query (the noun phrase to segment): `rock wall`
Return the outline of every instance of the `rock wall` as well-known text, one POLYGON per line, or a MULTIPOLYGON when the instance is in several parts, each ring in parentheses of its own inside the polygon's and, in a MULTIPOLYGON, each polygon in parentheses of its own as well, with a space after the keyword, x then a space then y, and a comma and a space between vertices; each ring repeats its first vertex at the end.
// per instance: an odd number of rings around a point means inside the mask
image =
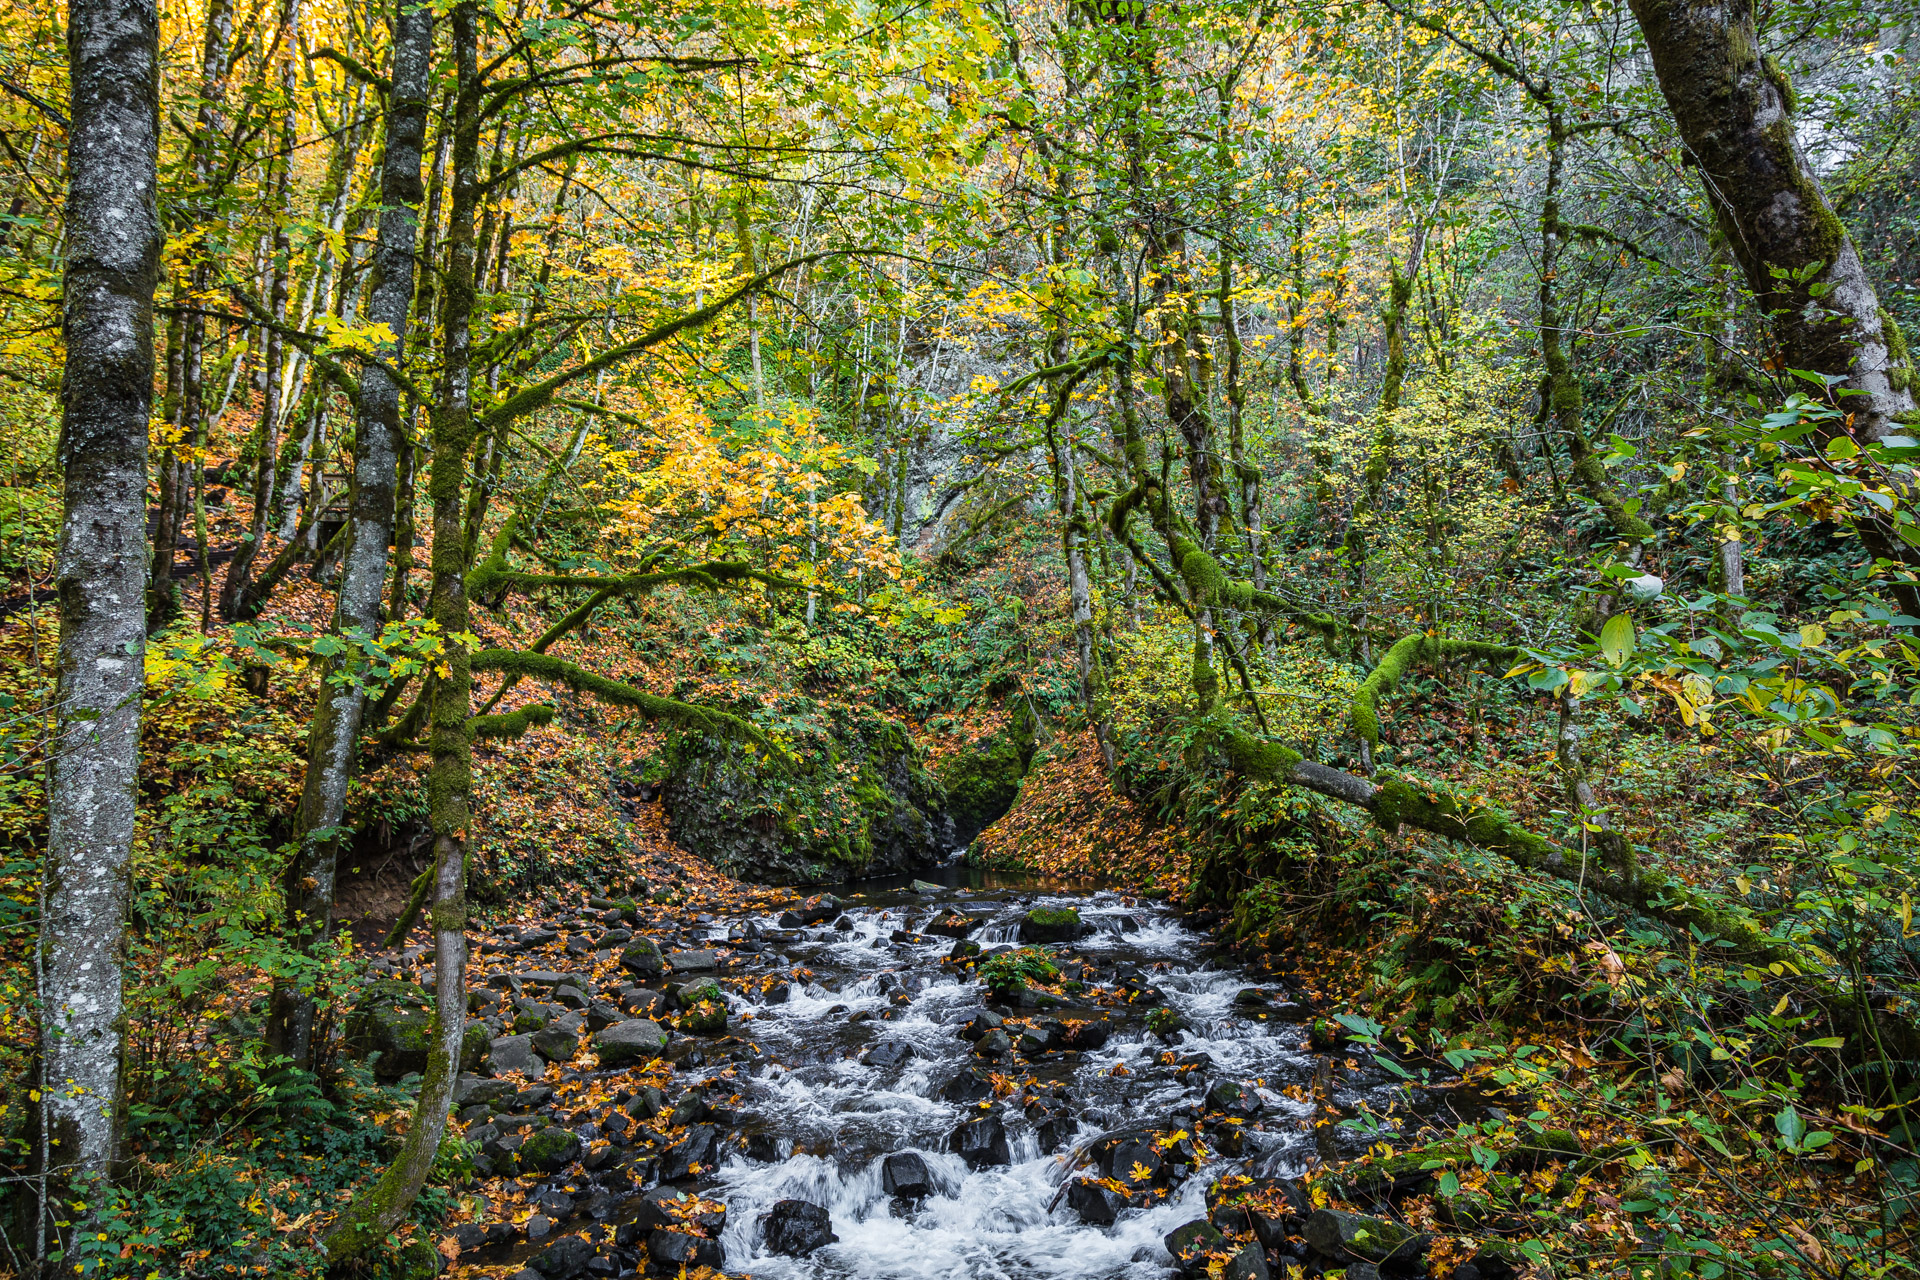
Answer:
POLYGON ((667 779, 662 791, 672 839, 735 878, 766 884, 824 883, 902 872, 943 862, 955 845, 943 790, 898 726, 870 720, 852 724, 806 751, 796 751, 793 767, 784 769, 731 742, 692 735, 677 737, 665 748, 667 779))

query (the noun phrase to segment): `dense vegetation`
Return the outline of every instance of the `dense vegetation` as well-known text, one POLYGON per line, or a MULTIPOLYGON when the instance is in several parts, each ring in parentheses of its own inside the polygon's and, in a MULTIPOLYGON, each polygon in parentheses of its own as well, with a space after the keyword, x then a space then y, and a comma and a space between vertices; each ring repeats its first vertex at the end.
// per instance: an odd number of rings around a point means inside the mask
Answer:
MULTIPOLYGON (((1914 9, 1898 3, 987 0, 647 4, 68 0, 0 18, 0 1141, 2 1272, 434 1275, 438 1224, 474 1218, 475 1152, 449 1117, 471 1060, 469 930, 522 911, 694 914, 759 885, 821 885, 970 859, 1163 897, 1317 992, 1311 1039, 1508 1099, 1440 1145, 1367 1157, 1430 1176, 1404 1211, 1425 1228, 1496 1232, 1532 1274, 1870 1276, 1910 1273, 1920 1172, 1919 887, 1920 526, 1911 512, 1920 427, 1906 333, 1920 326, 1914 9), (396 1007, 419 1065, 398 1079, 368 1049, 396 1007)), ((1059 984, 1064 970, 1037 945, 980 966, 995 992, 1059 984)), ((1034 934, 1080 930, 1073 912, 1030 914, 1034 934)), ((1350 1202, 1329 1157, 1315 1203, 1350 1202)), ((724 1013, 689 996, 682 1030, 724 1013)))

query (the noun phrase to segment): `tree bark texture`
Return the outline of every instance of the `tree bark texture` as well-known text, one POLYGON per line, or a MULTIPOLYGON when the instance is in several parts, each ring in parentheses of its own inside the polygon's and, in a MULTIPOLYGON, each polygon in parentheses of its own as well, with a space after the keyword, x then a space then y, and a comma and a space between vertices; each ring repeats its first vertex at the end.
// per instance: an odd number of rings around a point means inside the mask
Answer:
MULTIPOLYGON (((273 487, 279 461, 280 433, 286 389, 282 386, 286 343, 277 327, 264 327, 263 403, 259 423, 259 448, 253 484, 253 502, 248 534, 236 549, 224 579, 221 603, 222 616, 230 620, 251 614, 255 599, 252 567, 263 546, 271 514, 273 487)), ((294 55, 290 49, 283 54, 280 89, 287 107, 280 137, 282 155, 275 163, 274 208, 286 209, 290 195, 293 155, 297 141, 296 130, 294 55)), ((268 305, 274 322, 283 323, 287 320, 293 265, 288 219, 275 217, 270 250, 268 305)), ((298 27, 302 0, 287 0, 282 17, 283 43, 291 44, 291 35, 298 27)))
POLYGON ((1885 310, 1845 227, 1834 213, 1793 135, 1793 89, 1776 62, 1760 52, 1752 0, 1633 0, 1631 5, 1648 43, 1657 76, 1685 144, 1702 171, 1720 224, 1763 313, 1770 315, 1785 367, 1840 377, 1838 406, 1852 414, 1855 435, 1872 441, 1911 425, 1915 410, 1909 361, 1897 326, 1885 310))
MULTIPOLYGON (((398 1156, 377 1185, 350 1207, 325 1241, 336 1264, 377 1246, 408 1212, 428 1174, 446 1129, 466 1023, 465 854, 472 791, 471 744, 466 724, 471 711, 472 677, 470 653, 456 644, 447 650, 446 675, 433 677, 427 691, 431 708, 429 818, 436 839, 429 916, 435 940, 435 1016, 429 1030, 429 1058, 412 1120, 398 1156)), ((478 8, 467 0, 450 12, 452 51, 458 82, 451 154, 452 178, 442 316, 442 376, 433 412, 429 491, 433 523, 430 614, 448 637, 467 631, 469 607, 464 585, 469 559, 464 535, 462 494, 475 433, 471 402, 471 325, 475 288, 475 216, 479 192, 477 164, 482 86, 478 69, 478 8)))
POLYGON ((71 0, 68 31, 71 90, 63 318, 66 363, 62 383, 63 521, 57 571, 60 641, 49 798, 49 835, 40 947, 46 1161, 58 1184, 104 1175, 115 1154, 121 1098, 122 933, 126 909, 126 876, 132 838, 144 667, 148 426, 154 369, 152 307, 161 243, 156 202, 158 138, 158 14, 152 0, 71 0))
MULTIPOLYGON (((394 528, 398 454, 401 441, 400 388, 385 364, 402 365, 414 284, 413 257, 416 241, 433 37, 433 14, 422 0, 402 0, 393 22, 391 89, 385 129, 380 212, 367 320, 388 326, 395 340, 379 345, 361 375, 348 538, 333 624, 336 635, 357 631, 376 637, 381 629, 388 551, 394 528)), ((322 662, 297 825, 300 848, 288 871, 285 896, 289 930, 310 956, 319 953, 330 930, 340 829, 367 698, 351 642, 346 653, 322 662)), ((314 1003, 311 991, 290 983, 275 990, 274 1047, 302 1067, 310 1065, 314 1003)))

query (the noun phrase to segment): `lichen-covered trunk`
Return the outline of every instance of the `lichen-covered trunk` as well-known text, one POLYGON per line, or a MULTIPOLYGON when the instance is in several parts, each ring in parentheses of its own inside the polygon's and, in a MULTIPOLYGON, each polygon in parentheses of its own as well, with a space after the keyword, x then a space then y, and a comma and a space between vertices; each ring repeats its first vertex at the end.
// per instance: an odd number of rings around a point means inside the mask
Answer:
MULTIPOLYGON (((1268 586, 1261 526, 1261 469, 1249 461, 1245 441, 1245 417, 1246 389, 1243 381, 1244 347, 1240 334, 1235 295, 1235 277, 1232 253, 1223 245, 1220 255, 1219 313, 1227 356, 1222 384, 1228 415, 1229 462, 1240 488, 1240 518, 1247 559, 1249 577, 1256 589, 1265 590, 1268 586)), ((1267 618, 1261 614, 1256 624, 1256 640, 1272 657, 1278 641, 1267 618)))
MULTIPOLYGON (((389 548, 393 533, 400 429, 400 387, 384 363, 403 364, 413 292, 417 207, 423 195, 421 178, 433 36, 433 16, 422 0, 402 0, 393 22, 392 70, 382 162, 381 203, 367 320, 388 327, 395 339, 377 346, 361 377, 354 445, 352 498, 333 630, 379 635, 389 548)), ((312 957, 325 945, 331 924, 339 834, 367 696, 350 642, 344 654, 321 661, 296 833, 299 845, 284 882, 287 929, 298 947, 312 957)), ((275 1049, 303 1068, 310 1065, 314 1003, 310 985, 293 980, 276 984, 269 1038, 275 1049)))
MULTIPOLYGON (((429 1057, 412 1119, 398 1155, 377 1185, 357 1199, 325 1240, 335 1265, 374 1249, 408 1213, 428 1174, 446 1130, 466 1024, 465 853, 472 787, 470 733, 472 681, 470 653, 456 642, 448 646, 445 675, 433 677, 428 690, 431 705, 429 819, 435 838, 429 917, 435 940, 435 1014, 429 1030, 429 1057)), ((457 77, 451 152, 452 180, 442 312, 442 374, 431 418, 432 442, 429 490, 433 524, 430 615, 449 639, 469 631, 465 578, 469 565, 461 502, 474 433, 471 403, 471 320, 474 304, 475 220, 482 83, 477 69, 478 9, 466 0, 450 13, 452 51, 457 77)))
MULTIPOLYGON (((231 621, 253 612, 253 565, 264 544, 271 515, 273 486, 279 459, 286 344, 278 327, 263 326, 264 354, 262 407, 258 427, 258 447, 253 484, 253 503, 247 536, 238 545, 225 573, 221 595, 221 615, 231 621)), ((287 318, 293 267, 288 219, 275 218, 271 238, 267 304, 273 321, 283 324, 287 318)), ((291 191, 292 159, 297 141, 297 113, 289 110, 284 116, 280 138, 281 155, 274 163, 273 208, 286 208, 291 191)), ((302 0, 286 0, 281 20, 283 45, 290 45, 299 21, 302 0)), ((292 50, 286 48, 282 53, 281 88, 286 101, 293 101, 297 88, 292 50)))
MULTIPOLYGON (((330 160, 325 190, 316 211, 326 229, 315 237, 313 270, 304 290, 296 326, 304 330, 326 307, 336 264, 331 246, 342 236, 352 199, 352 177, 363 132, 358 126, 339 131, 330 160)), ((302 513, 302 494, 308 464, 315 456, 323 430, 324 404, 329 390, 316 384, 303 399, 310 407, 292 465, 288 467, 277 500, 282 520, 277 535, 285 541, 294 538, 302 513)), ((283 378, 282 403, 293 404, 305 362, 297 351, 289 357, 283 378)), ((365 86, 357 86, 350 115, 359 118, 365 86)))
POLYGON ((1888 315, 1848 233, 1831 208, 1793 136, 1794 91, 1776 62, 1761 54, 1751 0, 1631 0, 1681 137, 1704 174, 1722 228, 1763 314, 1771 317, 1784 366, 1840 377, 1838 405, 1852 415, 1854 432, 1863 439, 1878 439, 1910 423, 1915 410, 1910 363, 1897 327, 1888 315))
MULTIPOLYGON (((38 961, 42 1012, 42 1161, 59 1199, 71 1202, 79 1185, 107 1174, 116 1149, 121 1103, 122 936, 134 819, 145 639, 145 498, 153 363, 152 303, 161 243, 157 212, 158 14, 152 0, 71 0, 68 31, 71 96, 63 315, 62 435, 63 519, 56 576, 60 637, 48 798, 49 831, 38 961)), ((64 1204, 41 1207, 56 1220, 71 1220, 64 1204)))

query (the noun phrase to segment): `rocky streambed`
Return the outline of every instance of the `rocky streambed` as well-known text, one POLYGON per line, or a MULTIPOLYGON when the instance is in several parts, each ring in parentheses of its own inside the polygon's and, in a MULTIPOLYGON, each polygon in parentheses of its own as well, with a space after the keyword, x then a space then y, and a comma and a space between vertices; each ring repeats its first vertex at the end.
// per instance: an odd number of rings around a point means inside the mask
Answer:
MULTIPOLYGON (((670 920, 655 907, 601 901, 500 927, 477 941, 472 980, 471 1068, 459 1082, 459 1125, 474 1152, 476 1182, 441 1249, 521 1280, 713 1271, 771 1277, 1071 1278, 1278 1275, 1287 1263, 1315 1273, 1424 1275, 1428 1237, 1394 1219, 1393 1195, 1420 1171, 1347 1194, 1375 1202, 1368 1216, 1316 1208, 1297 1178, 1316 1156, 1357 1156, 1371 1139, 1313 1121, 1363 1111, 1418 1127, 1433 1104, 1362 1053, 1309 1044, 1312 1014, 1283 987, 1216 958, 1210 940, 1153 903, 955 870, 944 883, 863 884, 856 893, 760 901, 670 920)), ((361 1039, 380 1042, 389 1073, 407 1067, 405 1008, 362 1018, 361 1039)), ((1450 1254, 1460 1280, 1510 1271, 1507 1250, 1490 1242, 1477 1256, 1450 1254)))

